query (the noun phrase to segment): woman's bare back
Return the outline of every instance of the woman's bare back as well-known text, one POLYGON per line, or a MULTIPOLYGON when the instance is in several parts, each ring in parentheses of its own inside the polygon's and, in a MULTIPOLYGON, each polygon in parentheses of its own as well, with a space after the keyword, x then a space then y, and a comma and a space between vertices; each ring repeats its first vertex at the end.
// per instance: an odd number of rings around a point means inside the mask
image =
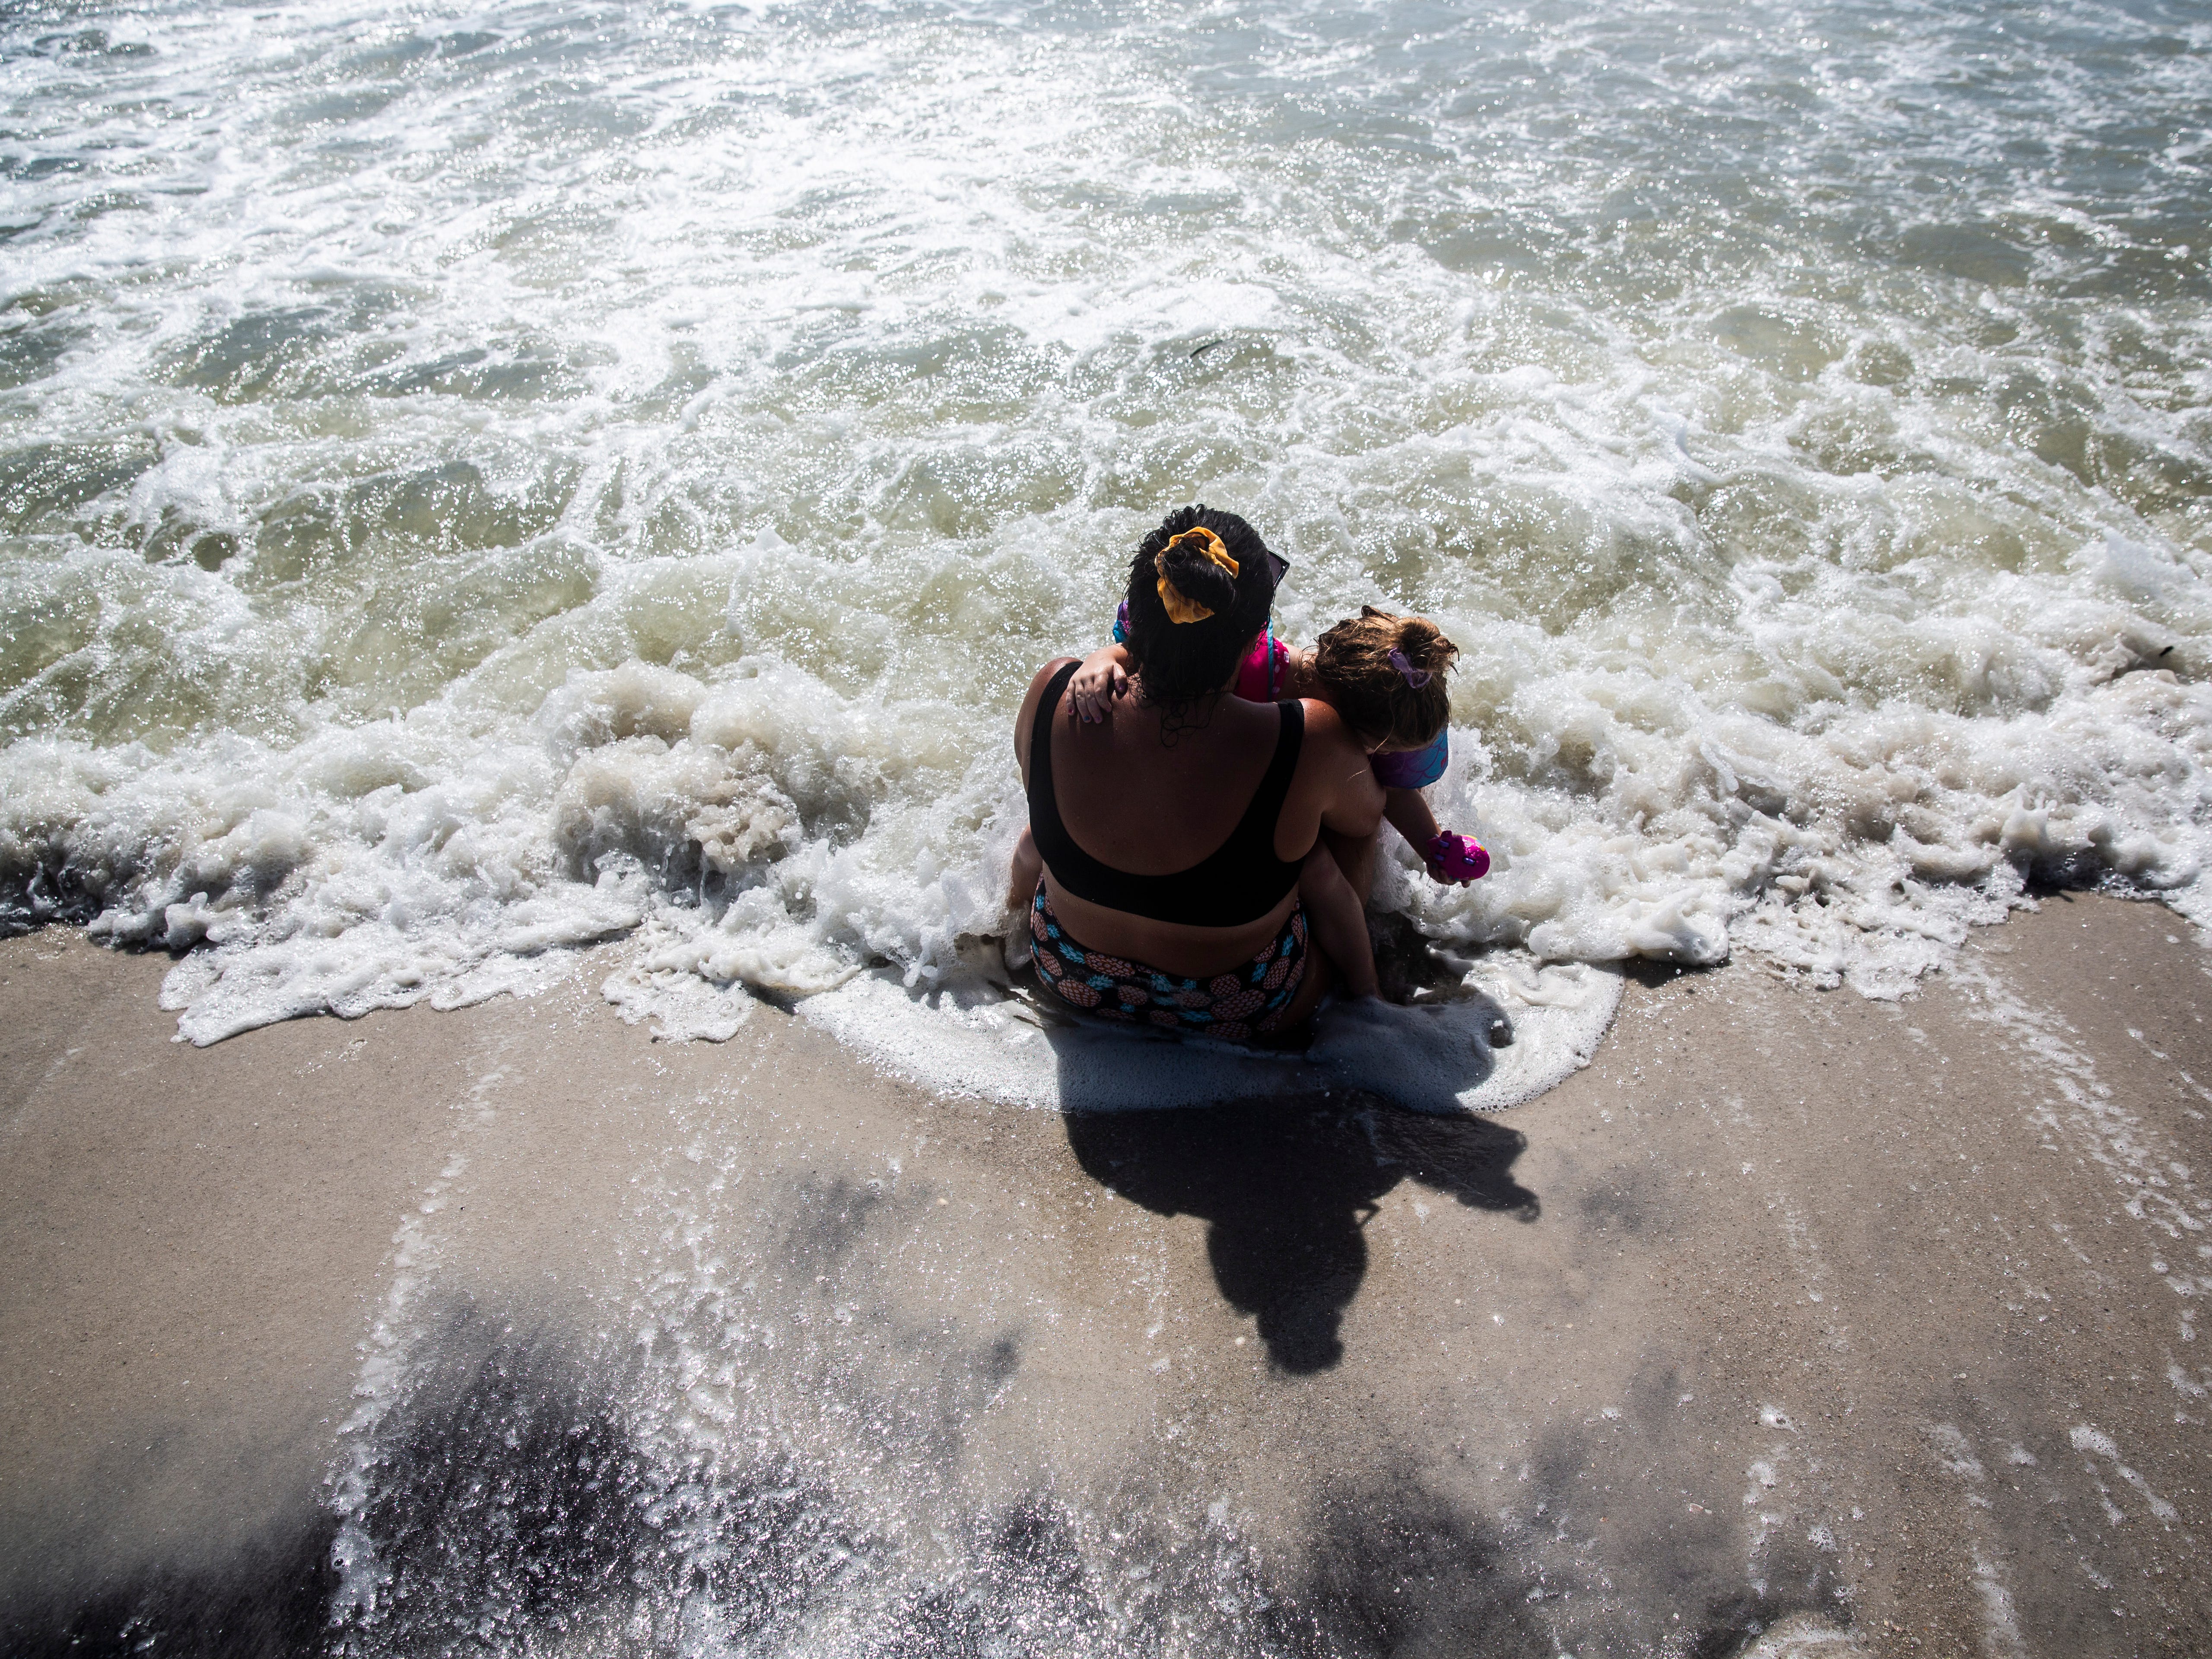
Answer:
MULTIPOLYGON (((1070 720, 1064 697, 1052 713, 1049 738, 1054 800, 1068 833, 1082 851, 1114 869, 1138 877, 1170 874, 1200 863, 1229 839, 1253 799, 1274 754, 1284 715, 1275 706, 1220 696, 1207 699, 1172 722, 1137 698, 1122 702, 1110 720, 1092 724, 1070 720)), ((1090 945, 1184 975, 1213 974, 1246 960, 1276 935, 1297 901, 1293 890, 1262 916, 1231 927, 1200 927, 1140 916, 1085 901, 1063 889, 1047 871, 1049 897, 1070 931, 1090 945)), ((1357 835, 1371 832, 1382 805, 1364 754, 1327 705, 1308 702, 1297 771, 1273 830, 1273 855, 1289 864, 1303 860, 1324 823, 1357 835)), ((1017 749, 1026 781, 1036 708, 1063 659, 1039 671, 1017 724, 1017 749)))

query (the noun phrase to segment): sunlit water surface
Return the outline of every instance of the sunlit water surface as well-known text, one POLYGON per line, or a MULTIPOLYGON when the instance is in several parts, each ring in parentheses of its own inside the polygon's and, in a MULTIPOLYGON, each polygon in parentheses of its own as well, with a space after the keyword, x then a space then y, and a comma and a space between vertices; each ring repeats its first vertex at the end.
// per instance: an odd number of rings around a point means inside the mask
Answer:
POLYGON ((1037 663, 1102 638, 1130 546, 1167 507, 1197 499, 1245 513, 1295 564, 1278 620, 1298 641, 1367 600, 1435 615, 1462 649, 1440 817, 1489 841, 1500 868, 1470 890, 1434 888, 1396 848, 1381 898, 1444 948, 1569 964, 1755 953, 1820 981, 1893 995, 2036 880, 2154 891, 2203 917, 2212 708, 2212 24, 2190 5, 1242 7, 11 7, 0 44, 0 902, 15 921, 74 916, 111 939, 190 947, 168 993, 198 1042, 302 1011, 466 1000, 561 974, 581 942, 631 942, 610 997, 679 1031, 726 1033, 756 988, 801 1000, 884 969, 919 994, 988 956, 1019 805, 1009 716, 1037 663))
MULTIPOLYGON (((1295 564, 1279 621, 1298 641, 1368 600, 1434 614, 1463 649, 1440 816, 1490 842, 1499 868, 1465 892, 1430 886, 1394 848, 1382 902, 1524 1030, 1499 1066, 1571 1064, 1610 1008, 1595 963, 1752 953, 1820 981, 1894 995, 2040 880, 2155 893, 2206 921, 2212 653, 2212 23, 2189 4, 1350 6, 1266 0, 1243 8, 969 5, 7 8, 0 46, 0 908, 183 951, 167 990, 201 1042, 297 1012, 475 1000, 568 973, 586 943, 620 941, 610 1000, 676 1032, 727 1036, 765 990, 863 1043, 906 1015, 904 1057, 948 1085, 1059 1100, 990 984, 1006 857, 1020 818, 1008 725, 1035 665, 1103 636, 1130 546, 1166 508, 1194 499, 1244 512, 1295 564)), ((1209 1497, 1145 1489, 1139 1525, 1075 1492, 982 1519, 942 1469, 1003 1367, 933 1337, 878 1375, 826 1302, 805 1341, 745 1276, 785 1251, 713 1124, 679 1122, 678 1176, 648 1168, 598 1350, 541 1349, 441 1312, 437 1214, 457 1160, 403 1227, 331 1499, 337 1585, 317 1638, 349 1652, 1235 1654, 1357 1651, 1383 1612, 1292 1600, 1209 1497)), ((1532 1652, 1644 1627, 1603 1592, 1541 1605, 1542 1574, 1501 1613, 1532 1652)), ((1449 1528, 1330 1541, 1384 1583, 1449 1528)), ((1358 1172, 1372 1126, 1315 1165, 1358 1172)))

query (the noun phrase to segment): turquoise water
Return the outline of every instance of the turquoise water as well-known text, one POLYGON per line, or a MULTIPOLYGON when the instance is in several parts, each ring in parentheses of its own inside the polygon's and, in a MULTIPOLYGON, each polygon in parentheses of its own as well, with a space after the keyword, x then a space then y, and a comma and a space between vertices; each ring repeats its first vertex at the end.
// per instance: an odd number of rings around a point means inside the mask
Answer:
POLYGON ((1298 640, 1367 600, 1432 613, 1463 647, 1441 814, 1503 852, 1497 876, 1452 894, 1395 866, 1382 898, 1437 941, 1567 963, 1754 954, 1819 981, 1894 995, 2035 879, 2154 890, 2199 915, 2206 820, 2212 28, 2191 7, 1085 8, 11 8, 1 22, 0 892, 17 921, 67 915, 116 939, 195 944, 170 993, 198 1041, 299 1011, 471 998, 543 981, 580 941, 633 940, 626 1004, 726 1027, 749 986, 802 998, 885 964, 924 988, 999 926, 999 872, 1018 817, 1007 720, 1034 665, 1101 636, 1129 545, 1167 507, 1194 498, 1246 513, 1295 563, 1279 620, 1298 640))

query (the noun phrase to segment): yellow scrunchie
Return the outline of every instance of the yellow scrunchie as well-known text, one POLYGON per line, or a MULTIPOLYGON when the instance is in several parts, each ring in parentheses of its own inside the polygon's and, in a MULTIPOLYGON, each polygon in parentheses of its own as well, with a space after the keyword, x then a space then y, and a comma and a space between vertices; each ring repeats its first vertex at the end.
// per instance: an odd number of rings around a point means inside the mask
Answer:
POLYGON ((1213 564, 1224 569, 1233 579, 1239 573, 1239 563, 1231 556, 1220 538, 1210 529, 1200 526, 1182 532, 1171 538, 1156 558, 1158 592, 1171 622, 1179 624, 1203 621, 1216 614, 1208 607, 1188 599, 1172 584, 1166 574, 1167 553, 1184 544, 1192 544, 1213 564))

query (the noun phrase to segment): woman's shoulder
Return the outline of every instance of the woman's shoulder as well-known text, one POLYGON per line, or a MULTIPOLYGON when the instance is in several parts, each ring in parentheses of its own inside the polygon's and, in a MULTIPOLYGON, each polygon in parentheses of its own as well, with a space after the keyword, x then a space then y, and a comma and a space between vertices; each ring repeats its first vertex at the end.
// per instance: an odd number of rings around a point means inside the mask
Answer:
POLYGON ((1026 769, 1031 731, 1038 706, 1051 679, 1068 665, 1079 662, 1080 659, 1063 655, 1048 661, 1036 672, 1021 704, 1015 725, 1014 740, 1018 760, 1026 769))
POLYGON ((1375 784, 1367 750, 1336 709, 1327 702, 1315 698, 1301 699, 1306 731, 1297 768, 1304 787, 1321 790, 1323 798, 1346 805, 1382 799, 1380 787, 1375 784))
POLYGON ((1031 714, 1051 680, 1071 664, 1079 664, 1081 659, 1071 656, 1062 656, 1052 659, 1036 671, 1025 694, 1022 707, 1022 715, 1025 720, 1031 714))
POLYGON ((1319 697, 1307 696, 1301 699, 1307 744, 1323 747, 1346 746, 1365 756, 1364 749, 1341 715, 1329 702, 1319 697))
POLYGON ((1049 660, 1037 670, 1032 679, 1024 702, 1033 703, 1053 677, 1068 664, 1081 662, 1082 659, 1069 655, 1064 655, 1049 660))

